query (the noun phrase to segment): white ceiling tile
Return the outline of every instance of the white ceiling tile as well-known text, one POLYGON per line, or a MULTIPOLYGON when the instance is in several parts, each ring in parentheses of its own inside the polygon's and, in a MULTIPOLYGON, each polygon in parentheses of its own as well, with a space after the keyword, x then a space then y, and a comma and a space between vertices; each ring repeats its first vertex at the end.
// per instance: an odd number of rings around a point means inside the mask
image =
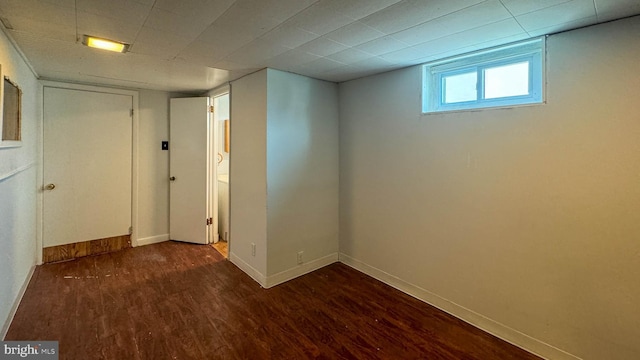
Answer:
POLYGON ((393 69, 392 67, 376 68, 375 69, 363 67, 357 67, 349 65, 347 66, 328 71, 322 74, 322 78, 326 79, 330 81, 339 82, 347 81, 379 73, 388 71, 393 69))
POLYGON ((411 64, 411 61, 426 56, 422 51, 415 46, 410 47, 387 53, 379 56, 381 58, 392 63, 397 64, 406 65, 411 64))
POLYGON ((318 35, 307 31, 290 24, 284 24, 276 28, 267 33, 260 38, 288 48, 294 48, 306 43, 319 37, 318 35))
MULTIPOLYGON (((47 4, 56 5, 54 6, 70 9, 75 9, 76 5, 76 1, 74 0, 36 0, 41 4, 39 5, 47 4)), ((34 1, 32 0, 27 0, 30 1, 34 1)), ((20 1, 23 2, 27 2, 25 1, 20 1)))
POLYGON ((502 2, 507 9, 515 16, 516 16, 539 10, 564 3, 573 1, 571 0, 534 0, 536 1, 528 0, 502 0, 502 2))
POLYGON ((423 53, 424 57, 436 55, 448 52, 454 50, 482 44, 495 39, 499 39, 526 34, 514 19, 508 19, 454 34, 418 45, 412 48, 423 53))
POLYGON ((203 2, 202 0, 183 0, 179 1, 171 0, 154 0, 154 4, 153 7, 164 10, 183 16, 188 16, 197 15, 201 9, 203 2))
POLYGON ((319 74, 341 67, 345 65, 344 63, 338 62, 331 59, 325 58, 320 58, 316 60, 298 67, 298 69, 307 70, 315 74, 319 74))
POLYGON ((593 16, 573 21, 565 22, 550 26, 530 31, 527 33, 532 37, 556 33, 582 27, 590 25, 597 23, 597 16, 593 16))
POLYGON ((51 41, 24 34, 18 34, 16 40, 25 45, 25 54, 31 60, 34 67, 41 68, 44 62, 48 65, 44 71, 39 71, 40 76, 47 79, 62 79, 86 83, 177 91, 198 90, 205 91, 222 82, 228 78, 226 71, 212 69, 178 61, 157 61, 152 57, 131 53, 123 54, 108 52, 99 52, 79 44, 59 41, 51 41), (191 84, 191 86, 182 86, 177 84, 191 84))
POLYGON ((368 42, 357 46, 355 48, 373 55, 380 55, 406 48, 410 46, 403 42, 398 40, 390 35, 386 36, 382 37, 368 42))
POLYGON ((169 31, 176 34, 178 36, 194 39, 214 21, 210 19, 201 19, 183 16, 163 9, 154 7, 151 11, 144 25, 147 28, 159 30, 161 32, 165 32, 169 31))
POLYGON ((236 0, 236 3, 239 7, 260 13, 263 16, 270 17, 282 22, 286 20, 305 9, 318 2, 318 0, 236 0))
MULTIPOLYGON (((229 71, 229 76, 227 81, 224 81, 226 82, 236 80, 240 78, 260 70, 262 69, 255 69, 251 68, 249 69, 233 70, 229 71)), ((225 84, 223 83, 225 82, 220 82, 218 86, 222 84, 225 84)))
MULTIPOLYGON (((146 5, 153 5, 156 0, 132 0, 132 1, 140 3, 146 5)), ((45 0, 48 1, 58 1, 56 0, 45 0)), ((74 0, 65 0, 68 1, 76 1, 74 0)))
MULTIPOLYGON (((50 24, 53 26, 75 26, 75 11, 73 7, 63 6, 47 2, 41 2, 37 0, 31 0, 17 1, 4 1, 0 2, 0 15, 10 21, 16 30, 26 31, 29 29, 17 29, 12 19, 19 17, 20 21, 16 20, 15 23, 20 22, 24 26, 28 26, 28 21, 32 20, 42 24, 50 24), (34 11, 34 6, 39 11, 34 11)), ((60 4, 67 4, 63 2, 60 4)))
POLYGON ((385 36, 385 34, 359 21, 356 21, 325 35, 325 37, 340 43, 350 46, 356 46, 369 41, 385 36))
POLYGON ((385 68, 392 67, 394 64, 380 57, 373 56, 360 61, 349 64, 351 66, 359 69, 366 70, 371 70, 381 68, 385 68))
POLYGON ((321 0, 322 7, 323 6, 330 9, 335 12, 351 18, 357 20, 365 17, 383 9, 401 1, 402 0, 351 0, 347 1, 343 0, 321 0))
POLYGON ((267 60, 265 63, 265 66, 277 69, 282 70, 288 71, 321 58, 320 56, 312 54, 299 50, 293 49, 267 60))
POLYGON ((116 19, 121 22, 126 22, 136 26, 141 27, 151 10, 151 6, 136 2, 127 0, 111 0, 107 1, 101 0, 76 0, 76 7, 79 12, 83 12, 111 19, 116 19))
POLYGON ((640 0, 595 0, 595 2, 598 20, 602 22, 640 14, 640 0))
MULTIPOLYGON (((216 68, 217 68, 230 71, 235 71, 248 69, 246 64, 241 64, 228 60, 221 60, 212 65, 216 68)), ((258 69, 256 68, 251 68, 254 69, 258 69)))
POLYGON ((184 49, 190 44, 191 40, 189 39, 178 36, 172 32, 168 31, 161 31, 145 27, 139 32, 137 39, 131 47, 130 51, 134 53, 149 55, 168 60, 174 58, 180 51, 184 49))
POLYGON ((529 32, 535 30, 549 27, 577 20, 596 16, 593 0, 575 0, 539 10, 515 17, 525 30, 529 32))
POLYGON ((183 17, 200 20, 207 20, 212 23, 214 21, 220 16, 233 4, 235 0, 182 0, 178 1, 174 0, 155 0, 154 8, 165 10, 183 17))
POLYGON ((70 42, 76 42, 76 29, 73 23, 57 23, 25 18, 21 16, 12 16, 9 20, 15 31, 20 32, 28 32, 31 34, 46 38, 62 40, 70 42))
POLYGON ((436 57, 441 54, 482 43, 495 39, 499 39, 524 34, 523 30, 514 19, 507 19, 502 21, 483 26, 462 32, 443 37, 408 48, 379 56, 388 61, 399 64, 414 64, 415 60, 430 57, 436 57))
POLYGON ((244 64, 260 67, 260 64, 264 63, 266 60, 286 52, 291 49, 266 40, 258 39, 244 46, 231 54, 224 59, 235 63, 244 64))
POLYGON ((526 33, 522 33, 516 35, 495 39, 489 41, 478 43, 468 46, 437 54, 418 59, 415 60, 415 64, 425 63, 429 62, 434 61, 445 59, 449 57, 456 56, 468 53, 493 47, 507 44, 527 39, 530 36, 526 33))
POLYGON ((349 47, 331 40, 324 37, 320 37, 316 39, 302 45, 296 48, 298 50, 310 53, 315 55, 322 56, 327 56, 338 52, 344 50, 349 47))
POLYGON ((391 34, 411 27, 482 2, 483 0, 461 0, 457 1, 443 0, 433 0, 429 1, 419 0, 405 0, 388 7, 361 20, 368 25, 377 29, 387 34, 391 34))
POLYGON ((293 25, 308 31, 319 35, 323 35, 342 27, 354 21, 352 18, 345 16, 334 11, 320 3, 316 3, 298 14, 287 21, 287 24, 293 25))
POLYGON ((394 38, 410 45, 414 45, 481 26, 510 18, 511 15, 499 0, 490 0, 438 18, 393 34, 394 38))
POLYGON ((17 30, 9 31, 42 78, 178 91, 193 90, 201 92, 265 66, 332 81, 342 81, 522 39, 538 34, 555 32, 640 13, 640 0, 292 0, 0 0, 0 16, 12 21, 17 30), (134 43, 129 54, 113 54, 84 47, 75 40, 76 1, 78 5, 78 32, 134 43), (521 24, 512 19, 516 15, 521 24))
POLYGON ((193 45, 195 46, 199 44, 205 44, 212 48, 217 48, 221 51, 225 51, 229 53, 252 41, 255 38, 245 32, 236 32, 234 28, 230 28, 224 24, 220 24, 219 22, 215 22, 201 33, 195 40, 193 45))
POLYGON ((344 79, 352 77, 361 72, 362 70, 359 69, 350 65, 346 65, 341 67, 333 69, 323 73, 323 78, 327 80, 336 82, 341 81, 344 79))
POLYGON ((222 45, 213 45, 199 41, 195 41, 189 45, 176 56, 175 58, 201 65, 210 66, 230 54, 235 49, 230 49, 231 45, 226 48, 222 45))
POLYGON ((334 54, 327 56, 327 58, 346 64, 350 64, 364 60, 372 57, 372 55, 353 48, 347 49, 334 54))
POLYGON ((206 42, 212 44, 219 44, 222 42, 232 43, 231 47, 236 49, 267 33, 278 26, 280 22, 272 18, 263 16, 258 12, 254 10, 247 10, 234 4, 198 37, 199 41, 206 42))
POLYGON ((91 35, 117 41, 128 43, 133 43, 138 32, 142 26, 142 22, 137 23, 133 23, 122 20, 107 17, 90 13, 78 11, 77 18, 77 22, 79 36, 85 35, 91 35))

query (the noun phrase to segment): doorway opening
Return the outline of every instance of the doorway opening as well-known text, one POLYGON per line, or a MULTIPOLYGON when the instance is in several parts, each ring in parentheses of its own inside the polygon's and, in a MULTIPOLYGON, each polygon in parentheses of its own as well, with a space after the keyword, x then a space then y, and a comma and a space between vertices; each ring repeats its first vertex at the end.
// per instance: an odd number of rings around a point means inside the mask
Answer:
POLYGON ((213 174, 217 174, 217 192, 218 236, 214 236, 214 241, 212 246, 226 258, 228 258, 230 241, 229 222, 229 186, 230 180, 229 176, 230 160, 230 114, 229 107, 230 105, 229 92, 213 97, 214 117, 214 127, 215 145, 217 169, 213 174))

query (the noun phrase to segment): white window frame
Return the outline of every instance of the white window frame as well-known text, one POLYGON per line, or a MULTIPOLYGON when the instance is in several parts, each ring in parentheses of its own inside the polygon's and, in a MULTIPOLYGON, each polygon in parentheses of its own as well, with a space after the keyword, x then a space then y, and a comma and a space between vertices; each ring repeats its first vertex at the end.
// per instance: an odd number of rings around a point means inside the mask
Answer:
POLYGON ((435 113, 449 111, 455 111, 497 107, 507 107, 543 103, 544 99, 545 69, 545 37, 538 38, 475 52, 423 65, 423 113, 435 113), (490 99, 484 99, 484 71, 491 68, 520 63, 525 61, 529 62, 529 91, 527 95, 503 97, 490 99), (467 73, 477 71, 477 99, 472 101, 449 103, 444 103, 444 77, 467 73))

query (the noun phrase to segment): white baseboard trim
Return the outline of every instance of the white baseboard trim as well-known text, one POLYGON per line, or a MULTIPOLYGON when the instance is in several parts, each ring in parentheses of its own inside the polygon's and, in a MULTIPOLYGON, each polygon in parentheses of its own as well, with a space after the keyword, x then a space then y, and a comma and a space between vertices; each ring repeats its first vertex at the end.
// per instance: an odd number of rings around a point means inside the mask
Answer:
POLYGON ((166 241, 170 240, 169 239, 169 234, 163 234, 161 235, 154 236, 150 237, 142 238, 137 239, 136 244, 136 246, 140 246, 149 245, 166 241))
POLYGON ((232 252, 229 255, 229 260, 235 265, 252 278, 257 282, 264 288, 266 287, 266 276, 261 273, 243 260, 232 252))
POLYGON ((369 265, 363 262, 344 254, 340 253, 339 258, 340 262, 366 274, 409 295, 429 304, 488 333, 525 350, 544 358, 558 360, 582 360, 580 358, 509 327, 457 304, 429 291, 407 282, 393 275, 369 265))
POLYGON ((324 267, 333 263, 338 262, 339 257, 337 252, 315 260, 309 261, 290 269, 281 272, 267 277, 265 288, 269 288, 280 284, 324 267))
POLYGON ((18 292, 16 299, 15 299, 9 314, 2 327, 0 334, 0 339, 4 340, 7 334, 10 325, 14 318, 20 303, 32 278, 35 271, 36 267, 37 266, 33 265, 18 292))

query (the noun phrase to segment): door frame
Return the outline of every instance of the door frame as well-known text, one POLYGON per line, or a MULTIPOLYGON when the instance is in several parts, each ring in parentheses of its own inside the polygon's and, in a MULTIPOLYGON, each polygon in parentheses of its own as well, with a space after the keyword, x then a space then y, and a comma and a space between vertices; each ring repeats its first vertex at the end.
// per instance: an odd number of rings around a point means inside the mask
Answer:
POLYGON ((37 183, 38 187, 37 191, 36 226, 36 258, 39 265, 43 263, 43 224, 44 198, 43 193, 44 181, 43 177, 44 169, 44 91, 45 87, 113 94, 132 96, 133 117, 132 124, 132 158, 131 215, 131 224, 132 228, 131 239, 131 243, 133 247, 137 246, 138 234, 138 198, 139 160, 138 156, 139 140, 139 92, 134 90, 129 90, 98 86, 86 85, 45 80, 39 80, 39 93, 38 97, 41 103, 41 107, 37 140, 38 148, 37 183))
MULTIPOLYGON (((215 207, 214 228, 215 233, 209 238, 213 240, 213 238, 219 239, 219 229, 220 225, 218 219, 219 215, 218 206, 219 201, 217 171, 217 154, 219 145, 218 142, 219 135, 214 113, 211 117, 212 129, 212 136, 214 140, 214 145, 211 150, 212 162, 212 166, 215 172, 213 173, 214 177, 211 182, 211 186, 212 196, 208 197, 212 200, 211 208, 215 207)), ((211 100, 211 104, 215 107, 215 98, 229 94, 229 120, 231 120, 231 110, 230 106, 231 102, 231 89, 230 82, 208 91, 208 95, 211 100)), ((231 249, 231 232, 229 228, 228 232, 227 247, 228 245, 227 259, 230 259, 231 249)), ((231 201, 229 196, 229 210, 231 207, 231 201)), ((231 160, 229 160, 229 167, 231 167, 231 160)))

